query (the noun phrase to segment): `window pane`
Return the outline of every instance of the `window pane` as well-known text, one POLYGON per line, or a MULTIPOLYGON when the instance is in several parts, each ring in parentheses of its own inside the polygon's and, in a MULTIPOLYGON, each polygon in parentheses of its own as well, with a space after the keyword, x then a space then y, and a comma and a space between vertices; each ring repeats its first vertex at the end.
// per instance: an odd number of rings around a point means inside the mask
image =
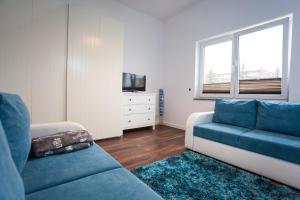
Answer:
POLYGON ((281 94, 282 61, 283 35, 283 26, 279 25, 274 27, 248 34, 239 37, 239 53, 240 59, 239 88, 240 88, 239 92, 243 94, 281 94))
POLYGON ((203 93, 230 93, 231 72, 232 60, 232 40, 224 42, 204 47, 204 76, 203 93))

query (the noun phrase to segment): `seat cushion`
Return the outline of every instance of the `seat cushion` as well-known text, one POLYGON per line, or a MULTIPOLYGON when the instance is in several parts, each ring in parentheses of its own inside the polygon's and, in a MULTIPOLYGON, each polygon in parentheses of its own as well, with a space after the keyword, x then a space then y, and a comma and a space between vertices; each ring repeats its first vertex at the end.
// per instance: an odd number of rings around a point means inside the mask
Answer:
POLYGON ((300 137, 300 125, 299 121, 300 117, 300 104, 295 104, 283 102, 275 102, 259 101, 258 105, 257 126, 256 124, 257 129, 259 129, 274 132, 279 132, 291 135, 300 137))
POLYGON ((0 178, 0 199, 3 200, 24 200, 25 198, 24 187, 19 173, 16 167, 12 158, 11 154, 4 131, 2 127, 1 120, 0 122, 0 178))
POLYGON ((29 113, 25 105, 20 97, 12 94, 0 93, 0 119, 2 122, 3 127, 5 131, 8 142, 12 156, 12 157, 19 172, 21 172, 27 160, 30 149, 31 142, 30 131, 30 120, 29 113))
POLYGON ((208 123, 206 124, 199 124, 194 126, 194 130, 193 132, 194 136, 195 136, 221 143, 233 146, 237 146, 238 139, 240 135, 250 130, 248 129, 236 126, 228 125, 229 124, 212 123, 208 123))
POLYGON ((213 122, 227 124, 235 126, 238 126, 251 129, 254 129, 256 124, 257 104, 256 100, 242 100, 222 99, 216 99, 215 106, 215 112, 213 118, 213 122))
POLYGON ((118 199, 127 200, 161 200, 162 198, 158 196, 155 192, 143 183, 127 170, 122 168, 116 169, 97 174, 50 188, 27 195, 25 199, 30 200, 85 200, 83 199, 90 200, 120 200, 118 199))
POLYGON ((30 193, 50 187, 68 182, 73 180, 109 170, 121 167, 121 165, 107 153, 95 143, 92 147, 75 152, 63 154, 55 155, 47 157, 37 159, 29 160, 26 164, 24 169, 21 175, 24 181, 25 189, 26 194, 30 193))
POLYGON ((300 164, 300 138, 298 137, 273 132, 269 132, 260 130, 253 130, 242 135, 239 140, 239 146, 244 149, 269 156, 284 160, 295 163, 300 164))

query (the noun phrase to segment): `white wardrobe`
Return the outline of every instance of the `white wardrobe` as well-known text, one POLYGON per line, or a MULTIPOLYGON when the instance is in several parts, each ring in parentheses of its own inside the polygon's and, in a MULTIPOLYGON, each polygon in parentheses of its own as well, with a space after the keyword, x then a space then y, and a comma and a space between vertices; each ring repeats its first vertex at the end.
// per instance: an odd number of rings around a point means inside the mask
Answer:
POLYGON ((59 121, 66 120, 66 58, 67 54, 66 50, 67 46, 67 10, 66 3, 62 0, 0 0, 0 92, 16 93, 21 96, 30 111, 32 123, 41 123, 59 121))
POLYGON ((0 92, 16 93, 22 97, 30 111, 32 123, 45 123, 69 120, 81 123, 90 131, 95 139, 114 137, 122 135, 121 124, 121 98, 123 50, 123 41, 124 27, 122 23, 104 15, 91 4, 81 0, 0 0, 0 92))
POLYGON ((122 72, 123 68, 122 64, 123 58, 123 37, 124 29, 123 24, 113 19, 104 16, 90 8, 84 8, 79 5, 71 5, 69 7, 68 53, 67 80, 67 120, 81 123, 84 126, 90 131, 95 139, 99 139, 122 136, 121 118, 122 72))

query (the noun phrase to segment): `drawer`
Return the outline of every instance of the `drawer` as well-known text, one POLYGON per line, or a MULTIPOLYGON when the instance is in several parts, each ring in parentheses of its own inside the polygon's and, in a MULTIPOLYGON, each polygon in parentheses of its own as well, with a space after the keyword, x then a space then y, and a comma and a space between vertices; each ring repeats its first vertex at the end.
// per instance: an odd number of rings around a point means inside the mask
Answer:
POLYGON ((123 116, 122 125, 124 127, 137 127, 145 125, 149 125, 154 124, 155 121, 154 116, 153 114, 138 114, 134 115, 129 115, 123 116))
POLYGON ((153 96, 148 96, 140 95, 142 96, 135 95, 137 96, 124 95, 123 98, 123 105, 127 105, 142 104, 155 104, 155 96, 151 95, 153 96))
POLYGON ((128 106, 123 106, 123 115, 138 114, 149 113, 153 113, 155 108, 155 106, 153 105, 126 105, 128 106))

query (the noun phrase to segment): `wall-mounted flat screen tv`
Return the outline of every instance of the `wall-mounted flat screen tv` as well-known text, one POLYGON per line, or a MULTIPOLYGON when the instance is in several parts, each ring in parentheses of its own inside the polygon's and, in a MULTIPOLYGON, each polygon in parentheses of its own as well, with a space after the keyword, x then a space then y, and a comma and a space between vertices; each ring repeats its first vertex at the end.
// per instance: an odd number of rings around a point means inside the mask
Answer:
POLYGON ((146 89, 146 76, 142 75, 140 75, 129 73, 123 73, 123 81, 122 88, 124 92, 130 92, 141 91, 145 91, 146 89))

